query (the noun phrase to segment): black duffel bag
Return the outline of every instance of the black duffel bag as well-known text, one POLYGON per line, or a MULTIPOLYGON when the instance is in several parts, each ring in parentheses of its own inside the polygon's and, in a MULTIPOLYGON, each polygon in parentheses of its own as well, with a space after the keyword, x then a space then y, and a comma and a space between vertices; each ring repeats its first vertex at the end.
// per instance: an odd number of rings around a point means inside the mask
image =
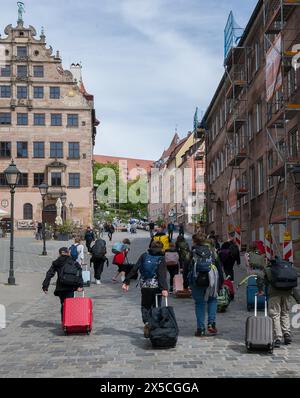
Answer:
POLYGON ((166 307, 158 307, 158 296, 156 296, 156 308, 152 308, 151 315, 149 324, 150 328, 150 340, 152 344, 153 348, 172 348, 176 347, 179 331, 175 315, 173 308, 168 306, 168 302, 166 297, 166 307))
POLYGON ((271 285, 275 288, 281 290, 289 290, 297 287, 298 283, 298 276, 293 264, 287 261, 277 258, 275 260, 271 260, 271 285))

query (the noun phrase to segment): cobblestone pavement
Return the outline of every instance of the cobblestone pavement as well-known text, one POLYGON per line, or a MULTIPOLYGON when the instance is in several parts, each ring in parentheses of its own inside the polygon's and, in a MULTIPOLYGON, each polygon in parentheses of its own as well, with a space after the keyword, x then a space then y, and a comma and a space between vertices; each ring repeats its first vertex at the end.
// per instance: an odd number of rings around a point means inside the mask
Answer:
MULTIPOLYGON (((231 305, 227 313, 218 315, 217 324, 220 333, 217 337, 200 339, 194 337, 195 327, 195 319, 193 301, 170 298, 170 304, 174 306, 180 330, 180 336, 176 349, 168 350, 152 350, 149 340, 143 339, 139 291, 133 282, 129 293, 124 295, 121 291, 121 284, 112 284, 111 280, 114 270, 113 265, 104 270, 102 286, 93 285, 85 290, 94 302, 94 320, 93 333, 89 336, 64 336, 61 330, 60 323, 59 300, 50 292, 48 296, 41 294, 39 280, 43 279, 45 270, 49 267, 49 260, 44 262, 35 257, 35 243, 28 243, 25 239, 22 250, 22 264, 26 264, 26 272, 36 271, 38 276, 35 283, 36 296, 23 303, 23 307, 13 314, 7 328, 0 332, 0 377, 93 377, 97 378, 178 377, 296 377, 300 377, 300 333, 294 330, 294 344, 288 348, 284 347, 275 351, 274 355, 262 353, 247 354, 244 345, 245 320, 249 314, 245 309, 245 288, 239 288, 236 299, 231 305)), ((133 241, 132 250, 132 260, 136 260, 149 241, 140 233, 133 241)), ((0 304, 5 292, 5 287, 0 284, 0 304)), ((237 280, 242 278, 243 270, 239 269, 237 280)), ((4 271, 3 256, 0 261, 0 266, 4 271)), ((55 252, 58 243, 51 243, 55 252)))

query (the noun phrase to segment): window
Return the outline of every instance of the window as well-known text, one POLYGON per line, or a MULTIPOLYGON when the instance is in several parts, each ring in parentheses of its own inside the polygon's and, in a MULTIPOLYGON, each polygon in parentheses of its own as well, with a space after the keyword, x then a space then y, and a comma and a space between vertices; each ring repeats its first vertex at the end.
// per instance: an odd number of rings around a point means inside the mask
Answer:
POLYGON ((27 203, 25 205, 24 203, 23 210, 23 219, 26 220, 32 220, 33 218, 33 206, 31 204, 27 203))
POLYGON ((259 195, 263 193, 264 189, 264 171, 263 158, 262 158, 258 160, 258 193, 259 195))
POLYGON ((68 114, 67 125, 67 126, 72 127, 78 127, 79 123, 78 118, 78 114, 68 114))
POLYGON ((3 98, 10 98, 11 96, 11 86, 0 86, 0 97, 3 98))
POLYGON ((44 173, 34 173, 34 187, 39 187, 44 181, 45 177, 44 173))
POLYGON ((250 190, 250 197, 251 199, 255 198, 256 191, 255 188, 255 169, 253 165, 251 168, 250 166, 249 174, 250 190))
POLYGON ((45 124, 45 114, 34 114, 34 125, 37 126, 44 126, 45 124))
POLYGON ((0 125, 11 125, 11 114, 9 113, 0 113, 0 125))
MULTIPOLYGON (((270 150, 268 153, 268 168, 270 172, 271 172, 274 166, 274 154, 273 150, 270 150)), ((274 177, 270 176, 268 178, 268 186, 269 188, 273 186, 274 184, 274 177)))
POLYGON ((252 111, 250 114, 249 112, 248 119, 248 136, 250 142, 253 138, 254 137, 253 132, 253 116, 252 111))
POLYGON ((53 172, 55 173, 51 173, 51 186, 57 187, 61 186, 62 181, 61 177, 61 173, 57 172, 53 172))
POLYGON ((17 98, 20 99, 27 99, 28 97, 28 91, 27 86, 17 86, 17 98))
POLYGON ((50 99, 60 99, 60 87, 50 87, 50 99))
POLYGON ((62 114, 51 114, 51 126, 62 126, 62 114))
POLYGON ((44 67, 42 66, 33 66, 33 75, 34 77, 43 78, 44 76, 44 67))
POLYGON ((17 125, 28 125, 28 114, 26 113, 17 113, 17 125))
POLYGON ((0 157, 3 158, 10 158, 11 156, 11 142, 0 142, 0 157))
POLYGON ((69 173, 69 187, 75 188, 79 188, 80 186, 80 174, 78 173, 69 173))
POLYGON ((3 77, 11 77, 11 66, 7 65, 9 66, 0 67, 0 76, 3 77))
POLYGON ((255 71, 257 71, 259 69, 260 65, 260 44, 258 41, 255 45, 255 71))
POLYGON ((34 142, 33 145, 33 157, 36 158, 44 158, 45 156, 45 147, 44 142, 34 142))
POLYGON ((63 158, 63 142, 51 142, 50 145, 50 158, 63 158))
POLYGON ((17 56, 20 57, 27 57, 27 47, 23 46, 18 46, 17 49, 17 56))
POLYGON ((28 174, 26 173, 21 173, 20 176, 18 184, 18 186, 23 187, 27 187, 28 185, 28 174))
POLYGON ((44 87, 40 86, 36 86, 35 88, 34 86, 34 98, 36 99, 40 99, 44 98, 44 87))
POLYGON ((27 66, 23 65, 18 65, 17 68, 17 77, 22 78, 26 78, 27 76, 27 66))
MULTIPOLYGON (((247 190, 248 189, 247 182, 247 175, 248 174, 244 173, 242 175, 242 188, 247 190)), ((248 194, 244 196, 242 201, 243 205, 247 203, 248 203, 248 194)))
POLYGON ((0 173, 0 186, 8 186, 8 184, 4 173, 0 173))
POLYGON ((70 142, 69 145, 69 159, 79 159, 80 157, 80 151, 79 142, 70 142))
POLYGON ((262 103, 260 102, 256 104, 256 131, 257 133, 261 131, 262 127, 262 103))
POLYGON ((28 158, 28 143, 26 142, 17 142, 17 157, 20 158, 28 158))
POLYGON ((297 158, 299 154, 299 138, 298 129, 295 129, 289 133, 289 152, 291 157, 293 158, 297 158))

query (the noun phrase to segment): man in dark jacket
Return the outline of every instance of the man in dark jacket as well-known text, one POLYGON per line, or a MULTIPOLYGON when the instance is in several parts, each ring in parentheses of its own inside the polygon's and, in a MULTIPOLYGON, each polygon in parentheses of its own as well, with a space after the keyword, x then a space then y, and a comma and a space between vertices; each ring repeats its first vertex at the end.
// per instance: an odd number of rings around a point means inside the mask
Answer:
POLYGON ((139 259, 137 263, 126 277, 122 287, 125 292, 129 291, 130 280, 138 270, 141 275, 140 284, 142 297, 141 302, 142 317, 144 325, 144 334, 145 338, 149 338, 150 329, 149 325, 151 309, 155 307, 155 303, 156 295, 161 294, 165 297, 168 297, 167 271, 165 261, 162 242, 157 241, 152 242, 152 243, 148 253, 144 253, 139 259))
POLYGON ((90 252, 90 248, 93 241, 94 243, 95 239, 94 233, 90 227, 87 227, 87 228, 84 239, 85 239, 86 243, 86 245, 88 252, 90 252))
POLYGON ((82 267, 70 257, 69 249, 65 247, 59 250, 59 255, 58 259, 53 262, 52 265, 48 271, 45 279, 42 286, 42 290, 47 294, 51 279, 57 274, 56 288, 54 292, 54 295, 59 297, 61 302, 61 316, 63 313, 63 305, 66 298, 74 298, 74 292, 77 291, 79 292, 83 290, 82 267), (63 268, 67 263, 71 263, 78 269, 79 273, 79 282, 77 286, 67 286, 62 284, 60 280, 61 272, 63 268))
POLYGON ((223 266, 223 267, 226 277, 230 277, 231 281, 234 281, 234 266, 236 262, 238 266, 239 265, 241 264, 240 253, 239 249, 235 241, 234 235, 231 235, 229 241, 224 243, 221 248, 219 253, 219 257, 223 266))

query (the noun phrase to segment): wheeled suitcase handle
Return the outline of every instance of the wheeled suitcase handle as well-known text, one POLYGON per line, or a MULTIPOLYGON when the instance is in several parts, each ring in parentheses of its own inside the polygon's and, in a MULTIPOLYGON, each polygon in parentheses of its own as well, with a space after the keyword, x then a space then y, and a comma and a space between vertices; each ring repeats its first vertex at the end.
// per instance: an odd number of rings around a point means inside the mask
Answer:
POLYGON ((85 296, 85 292, 83 289, 82 292, 74 291, 74 298, 78 297, 75 295, 78 294, 82 293, 82 297, 84 298, 85 296))
MULTIPOLYGON (((161 294, 157 294, 156 297, 156 308, 158 308, 159 307, 158 302, 158 297, 163 295, 161 294)), ((169 298, 165 297, 165 302, 167 308, 168 306, 168 299, 169 298)))
MULTIPOLYGON (((257 300, 258 295, 256 293, 255 298, 255 317, 257 317, 257 313, 258 299, 257 300)), ((264 295, 265 297, 265 317, 269 316, 268 315, 267 310, 267 299, 266 295, 264 295)))

